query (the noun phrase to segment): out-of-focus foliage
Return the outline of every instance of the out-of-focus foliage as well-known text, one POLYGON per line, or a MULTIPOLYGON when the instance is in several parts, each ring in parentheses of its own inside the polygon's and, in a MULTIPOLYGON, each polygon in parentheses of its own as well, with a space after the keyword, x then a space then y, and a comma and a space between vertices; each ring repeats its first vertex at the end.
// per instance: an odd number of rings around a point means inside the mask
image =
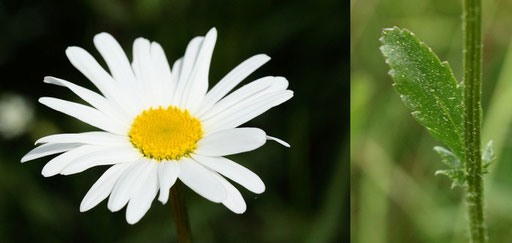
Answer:
POLYGON ((43 76, 50 75, 66 79, 89 88, 94 88, 67 60, 64 52, 67 46, 80 46, 89 51, 103 64, 99 54, 94 48, 92 39, 95 34, 105 31, 114 35, 131 57, 132 40, 140 36, 159 42, 166 51, 169 60, 173 61, 182 56, 189 40, 198 35, 203 35, 212 27, 217 27, 219 34, 210 72, 211 86, 239 63, 255 54, 265 53, 272 57, 271 61, 248 78, 246 82, 265 75, 284 76, 289 79, 291 89, 295 91, 295 97, 283 105, 273 109, 245 125, 264 128, 269 135, 282 138, 292 145, 291 150, 271 142, 256 151, 235 156, 234 159, 260 175, 267 187, 267 191, 259 196, 239 187, 248 204, 248 211, 238 216, 220 205, 214 204, 187 190, 186 196, 195 242, 348 242, 349 228, 348 96, 349 88, 349 45, 348 4, 333 0, 315 1, 247 1, 133 0, 47 1, 0 1, 0 96, 14 95, 28 102, 32 110, 19 109, 21 115, 35 112, 25 132, 13 137, 0 136, 0 242, 175 242, 175 231, 169 204, 163 205, 156 200, 143 219, 132 227, 125 222, 124 211, 111 213, 104 202, 88 212, 80 213, 78 209, 81 200, 90 187, 106 168, 94 168, 76 175, 45 178, 39 173, 49 158, 19 164, 20 158, 34 146, 33 142, 43 135, 66 132, 82 132, 94 129, 76 120, 36 103, 40 96, 52 96, 82 102, 70 92, 57 86, 43 84, 43 76))
MULTIPOLYGON (((358 243, 445 242, 467 242, 466 220, 463 189, 459 187, 449 190, 451 181, 443 176, 434 176, 435 171, 446 168, 432 147, 438 144, 410 115, 410 111, 402 102, 393 89, 391 77, 387 74, 388 68, 379 50, 382 28, 396 26, 409 29, 430 46, 440 59, 449 62, 457 80, 461 80, 462 68, 461 1, 383 0, 363 1, 352 1, 351 10, 351 159, 351 216, 352 242, 358 243)), ((482 141, 486 143, 492 138, 497 159, 489 168, 490 173, 485 176, 486 214, 491 242, 509 242, 512 236, 509 226, 512 222, 512 162, 512 145, 510 125, 512 114, 510 107, 512 100, 512 32, 508 31, 512 21, 512 2, 503 0, 484 1, 484 57, 483 98, 484 120, 482 141)))

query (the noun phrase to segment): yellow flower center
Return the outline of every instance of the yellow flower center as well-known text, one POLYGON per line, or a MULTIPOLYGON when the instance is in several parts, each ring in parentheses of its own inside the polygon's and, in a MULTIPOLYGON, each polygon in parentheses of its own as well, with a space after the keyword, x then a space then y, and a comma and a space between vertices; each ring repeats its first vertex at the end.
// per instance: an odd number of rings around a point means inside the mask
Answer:
POLYGON ((129 132, 130 139, 133 144, 145 157, 154 159, 158 161, 167 160, 178 160, 184 156, 187 156, 197 148, 197 143, 202 137, 203 133, 200 121, 196 118, 191 116, 187 110, 183 111, 176 107, 170 106, 165 109, 161 107, 157 109, 150 108, 149 110, 145 110, 139 115, 135 119, 129 132))

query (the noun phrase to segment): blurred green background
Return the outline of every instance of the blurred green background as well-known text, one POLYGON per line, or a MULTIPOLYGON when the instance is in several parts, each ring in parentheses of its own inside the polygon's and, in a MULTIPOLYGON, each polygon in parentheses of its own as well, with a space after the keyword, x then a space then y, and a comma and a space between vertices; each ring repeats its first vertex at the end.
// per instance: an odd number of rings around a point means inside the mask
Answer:
MULTIPOLYGON (((425 0, 366 0, 351 2, 351 194, 351 222, 352 242, 358 243, 443 242, 468 242, 466 227, 467 223, 463 198, 464 192, 462 188, 450 189, 451 182, 446 176, 434 176, 435 171, 446 168, 432 148, 440 143, 432 138, 413 118, 392 87, 392 80, 387 74, 388 68, 378 48, 382 28, 397 26, 411 30, 443 60, 448 60, 459 82, 462 76, 462 48, 461 15, 462 1, 425 0)), ((484 111, 483 144, 493 139, 497 150, 498 160, 491 168, 491 173, 485 176, 486 214, 491 242, 511 242, 512 208, 512 133, 511 126, 512 114, 512 33, 510 29, 512 22, 512 0, 485 0, 483 15, 484 62, 483 87, 483 105, 484 111)))
POLYGON ((282 75, 289 79, 291 89, 296 92, 293 99, 246 124, 263 128, 271 135, 287 140, 293 146, 289 150, 272 141, 256 151, 232 157, 259 175, 267 186, 266 192, 260 195, 253 194, 238 186, 249 206, 245 214, 236 215, 223 206, 209 202, 187 189, 186 198, 195 242, 349 242, 349 151, 348 147, 349 123, 349 3, 342 4, 335 0, 313 1, 236 1, 144 0, 116 1, 90 0, 73 1, 1 0, 0 6, 0 242, 175 242, 175 231, 169 204, 163 205, 155 200, 149 212, 134 226, 128 225, 124 218, 125 211, 111 213, 104 202, 84 214, 79 212, 80 200, 107 167, 94 168, 76 175, 45 178, 39 174, 48 157, 20 165, 19 159, 32 148, 35 139, 48 134, 95 130, 72 118, 37 104, 37 99, 42 96, 52 96, 82 102, 70 92, 60 87, 43 84, 43 76, 50 75, 66 79, 89 88, 93 86, 68 61, 64 52, 67 46, 74 45, 84 47, 104 65, 91 40, 95 34, 105 31, 114 35, 130 57, 132 42, 139 35, 158 42, 164 47, 171 62, 182 56, 189 40, 198 35, 203 35, 212 27, 217 27, 219 34, 210 72, 211 86, 242 61, 257 53, 265 53, 272 57, 271 61, 246 80, 250 81, 266 75, 282 75))

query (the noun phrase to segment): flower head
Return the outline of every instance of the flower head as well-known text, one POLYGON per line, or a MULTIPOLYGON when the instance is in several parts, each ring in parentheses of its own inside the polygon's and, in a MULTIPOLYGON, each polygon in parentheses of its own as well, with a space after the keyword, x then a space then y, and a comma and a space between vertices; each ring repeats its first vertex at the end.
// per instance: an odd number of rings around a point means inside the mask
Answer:
POLYGON ((111 165, 90 189, 81 202, 80 211, 87 211, 108 197, 108 208, 115 213, 127 204, 126 219, 131 224, 138 222, 150 207, 159 190, 158 200, 165 204, 169 197, 169 190, 178 179, 197 193, 211 201, 223 204, 235 213, 243 213, 246 209, 246 204, 239 191, 223 177, 229 178, 255 193, 261 193, 266 189, 260 178, 248 169, 223 156, 254 150, 270 139, 289 147, 285 142, 273 137, 267 136, 263 130, 256 128, 238 128, 243 124, 271 108, 284 102, 293 96, 293 91, 287 90, 288 82, 285 78, 268 76, 254 81, 230 93, 230 91, 251 73, 269 60, 268 56, 262 54, 254 56, 240 64, 208 91, 208 72, 217 34, 214 27, 203 37, 196 37, 189 43, 184 56, 175 62, 171 70, 163 49, 158 43, 139 38, 133 43, 133 60, 131 64, 119 44, 110 34, 100 33, 94 37, 94 43, 107 64, 111 73, 106 72, 88 52, 78 47, 68 47, 66 54, 73 65, 91 81, 101 93, 97 93, 59 78, 45 77, 44 82, 66 87, 90 105, 89 106, 55 98, 45 97, 39 99, 40 103, 103 130, 81 133, 57 134, 40 138, 35 144, 41 144, 22 158, 23 162, 46 156, 61 153, 46 164, 41 172, 45 176, 76 174, 94 166, 111 165))

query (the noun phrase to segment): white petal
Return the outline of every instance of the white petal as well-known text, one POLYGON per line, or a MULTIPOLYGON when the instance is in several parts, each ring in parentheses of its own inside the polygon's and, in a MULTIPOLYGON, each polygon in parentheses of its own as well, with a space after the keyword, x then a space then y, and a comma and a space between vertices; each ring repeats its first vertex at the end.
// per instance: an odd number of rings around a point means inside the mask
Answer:
POLYGON ((284 146, 289 148, 290 146, 290 144, 289 144, 283 140, 280 139, 275 137, 269 136, 268 135, 266 136, 267 140, 272 140, 284 146))
POLYGON ((80 146, 82 144, 75 143, 71 143, 73 144, 45 144, 37 147, 28 152, 25 156, 22 157, 21 161, 22 163, 28 161, 43 157, 54 154, 65 152, 80 146))
POLYGON ((260 54, 252 57, 246 60, 240 64, 236 67, 223 78, 210 90, 202 101, 201 106, 200 113, 210 109, 215 103, 221 99, 243 80, 253 72, 271 59, 266 54, 260 54))
POLYGON ((87 51, 79 47, 68 47, 66 50, 66 54, 72 65, 76 68, 94 84, 105 96, 110 97, 112 96, 112 90, 108 88, 114 80, 112 78, 99 64, 87 51))
POLYGON ((153 161, 146 166, 150 167, 150 172, 144 175, 142 183, 137 186, 136 189, 134 188, 133 194, 128 204, 126 212, 126 219, 129 224, 134 224, 138 222, 145 214, 149 209, 158 191, 158 183, 157 179, 158 163, 153 161))
POLYGON ((254 173, 248 169, 235 162, 223 157, 213 157, 196 155, 192 155, 193 158, 205 166, 213 170, 218 172, 224 176, 236 182, 251 191, 259 194, 265 192, 265 186, 262 180, 254 173))
POLYGON ((135 115, 138 114, 137 96, 131 91, 131 87, 124 85, 119 85, 101 66, 88 52, 81 48, 77 47, 68 47, 66 50, 66 54, 71 63, 98 88, 105 97, 117 103, 131 115, 135 115))
POLYGON ((128 117, 126 113, 122 112, 122 110, 118 108, 116 103, 110 102, 102 96, 92 91, 79 86, 65 80, 53 77, 45 77, 44 82, 57 85, 63 86, 68 88, 77 95, 85 101, 109 117, 115 120, 121 124, 121 125, 128 126, 131 121, 128 117))
POLYGON ((227 193, 227 197, 222 202, 223 206, 224 205, 233 212, 239 214, 241 214, 245 212, 247 207, 245 201, 242 196, 241 194, 234 186, 221 176, 216 173, 215 174, 226 189, 227 193))
POLYGON ((253 150, 263 145, 266 141, 266 135, 263 130, 256 128, 235 128, 233 129, 223 130, 209 135, 205 137, 198 142, 198 147, 194 152, 200 155, 213 156, 221 156, 245 152, 253 150))
POLYGON ((178 100, 174 97, 177 95, 176 92, 180 75, 183 62, 183 58, 179 58, 181 59, 176 60, 173 65, 171 75, 172 73, 172 83, 173 87, 172 89, 173 91, 168 101, 168 105, 175 105, 177 104, 175 100, 175 99, 178 100))
POLYGON ((158 175, 160 188, 160 192, 158 200, 162 202, 162 205, 166 203, 169 197, 169 191, 170 189, 174 184, 179 174, 180 169, 178 161, 163 161, 159 163, 158 171, 158 175))
POLYGON ((215 28, 212 28, 206 35, 202 44, 196 60, 189 80, 186 84, 182 100, 183 107, 189 109, 193 114, 201 102, 206 93, 208 89, 208 77, 210 65, 211 60, 217 36, 217 32, 215 28))
POLYGON ((264 95, 255 100, 249 104, 247 103, 239 105, 234 105, 222 112, 207 120, 203 121, 203 125, 205 126, 205 134, 207 134, 226 129, 234 128, 239 126, 270 109, 271 108, 280 104, 288 100, 293 96, 293 92, 289 89, 284 91, 278 91, 264 95))
POLYGON ((196 60, 198 53, 203 42, 204 37, 196 37, 190 41, 188 45, 181 65, 180 72, 177 84, 177 88, 173 99, 173 103, 181 107, 181 103, 183 94, 196 60))
POLYGON ((144 92, 144 102, 146 107, 152 106, 156 107, 159 102, 159 98, 163 96, 160 92, 162 85, 154 67, 151 57, 150 48, 150 42, 146 39, 142 38, 138 38, 134 41, 133 48, 133 55, 134 59, 133 64, 134 68, 137 79, 141 82, 142 85, 139 90, 140 92, 144 92))
POLYGON ((131 164, 132 164, 120 177, 115 184, 111 194, 109 198, 107 206, 113 212, 118 211, 126 205, 132 196, 133 190, 135 188, 142 183, 145 174, 149 173, 151 171, 150 162, 146 161, 146 159, 141 159, 131 164))
POLYGON ((109 196, 115 184, 118 179, 130 165, 130 163, 123 163, 121 164, 117 164, 112 166, 107 170, 103 174, 95 183, 90 189, 85 196, 82 201, 80 205, 80 212, 84 212, 89 210, 94 207, 109 196))
POLYGON ((122 83, 125 82, 132 85, 136 83, 135 77, 130 65, 129 61, 125 53, 119 43, 109 34, 104 32, 97 34, 94 38, 94 42, 95 46, 98 50, 104 59, 108 66, 112 75, 115 80, 122 83))
POLYGON ((73 149, 56 157, 51 160, 43 167, 42 171, 42 175, 46 177, 52 176, 61 173, 64 168, 68 165, 74 160, 85 155, 102 150, 105 147, 101 146, 83 145, 73 149))
POLYGON ((208 119, 229 107, 239 103, 239 102, 255 93, 258 93, 266 89, 271 86, 273 78, 275 77, 270 76, 261 78, 241 87, 234 92, 229 95, 218 102, 209 109, 196 115, 202 120, 208 119))
POLYGON ((264 77, 248 84, 243 86, 221 100, 203 115, 198 116, 203 120, 206 120, 225 110, 234 105, 242 106, 253 103, 254 101, 263 96, 270 93, 281 90, 285 90, 288 86, 288 82, 285 78, 281 77, 264 77))
POLYGON ((226 190, 220 181, 215 177, 213 173, 195 161, 188 158, 186 158, 179 161, 180 165, 180 173, 178 177, 182 182, 194 191, 205 198, 211 201, 218 203, 222 202, 227 196, 226 190))
POLYGON ((85 50, 79 47, 68 47, 66 50, 66 54, 72 65, 80 71, 85 76, 108 98, 115 98, 116 96, 114 80, 89 53, 85 50))
POLYGON ((176 80, 173 79, 170 67, 163 49, 157 42, 151 42, 151 55, 152 61, 154 65, 155 71, 158 73, 157 78, 159 79, 162 86, 158 89, 163 93, 161 98, 165 107, 169 106, 176 87, 176 80))
POLYGON ((123 146, 121 147, 107 147, 99 151, 78 158, 74 160, 62 170, 61 175, 68 175, 78 173, 95 166, 103 165, 107 165, 120 163, 131 162, 135 161, 142 157, 142 155, 139 151, 132 147, 123 146))
POLYGON ((127 134, 127 128, 119 125, 111 119, 106 116, 101 112, 95 109, 88 106, 55 98, 45 97, 39 98, 39 102, 53 109, 61 112, 93 126, 109 132, 122 135, 127 134))
POLYGON ((80 143, 84 144, 107 145, 129 145, 130 143, 128 137, 105 132, 94 131, 94 132, 75 133, 67 134, 58 134, 46 136, 39 139, 34 144, 47 143, 80 143))

